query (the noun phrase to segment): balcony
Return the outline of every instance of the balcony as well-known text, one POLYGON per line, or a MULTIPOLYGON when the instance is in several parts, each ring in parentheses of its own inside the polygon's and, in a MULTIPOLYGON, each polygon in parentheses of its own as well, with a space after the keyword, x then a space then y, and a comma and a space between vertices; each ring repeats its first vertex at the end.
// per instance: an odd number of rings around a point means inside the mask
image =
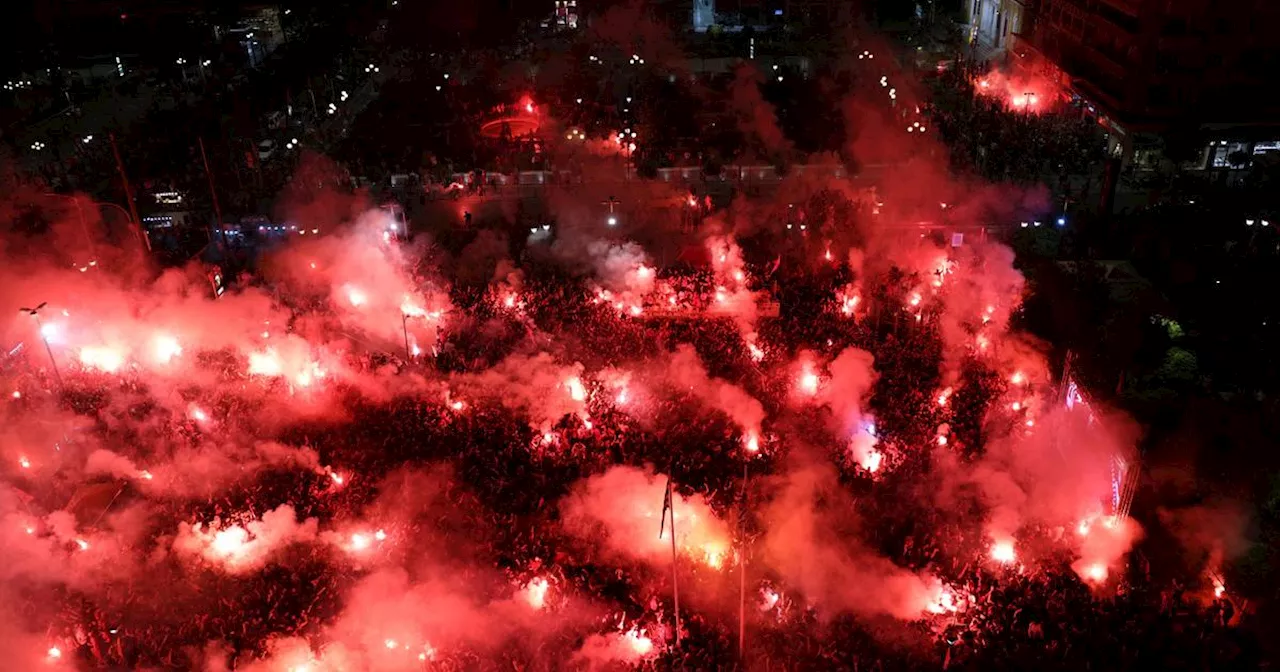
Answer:
POLYGON ((1128 7, 1131 3, 1124 0, 1096 0, 1095 10, 1092 15, 1102 19, 1107 23, 1134 36, 1139 32, 1141 21, 1136 7, 1128 7))
POLYGON ((1136 18, 1140 14, 1142 4, 1141 0, 1094 0, 1100 5, 1105 5, 1113 9, 1127 14, 1136 18))

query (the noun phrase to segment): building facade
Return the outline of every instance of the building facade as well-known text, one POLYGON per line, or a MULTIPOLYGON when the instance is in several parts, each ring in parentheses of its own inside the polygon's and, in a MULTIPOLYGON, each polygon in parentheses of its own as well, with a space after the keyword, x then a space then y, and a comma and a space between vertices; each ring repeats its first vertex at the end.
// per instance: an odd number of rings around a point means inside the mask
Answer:
POLYGON ((1007 48, 1013 36, 1022 33, 1022 22, 1027 9, 1026 3, 1033 0, 965 0, 969 31, 968 36, 970 45, 983 54, 994 54, 1007 48))
POLYGON ((1276 134, 1259 128, 1280 118, 1280 90, 1273 83, 1280 64, 1280 41, 1274 38, 1274 27, 1280 24, 1280 3, 1270 0, 1241 0, 1232 4, 1210 0, 1025 0, 1029 3, 1013 36, 1012 48, 1024 57, 1055 70, 1064 86, 1115 131, 1125 159, 1144 144, 1142 138, 1182 128, 1211 129, 1218 134, 1276 134))
POLYGON ((655 0, 652 4, 668 15, 681 17, 676 23, 687 26, 696 32, 705 32, 713 30, 736 31, 750 27, 756 30, 773 30, 785 28, 829 28, 833 25, 850 21, 854 4, 853 0, 655 0))

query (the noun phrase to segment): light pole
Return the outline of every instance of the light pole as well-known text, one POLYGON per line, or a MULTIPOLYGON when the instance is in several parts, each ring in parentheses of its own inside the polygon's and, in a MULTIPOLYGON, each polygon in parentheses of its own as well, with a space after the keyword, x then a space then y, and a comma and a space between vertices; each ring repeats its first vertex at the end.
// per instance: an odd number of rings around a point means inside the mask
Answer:
POLYGON ((114 203, 106 202, 95 202, 95 205, 101 208, 107 207, 116 209, 125 217, 136 236, 143 243, 147 251, 151 251, 151 245, 148 234, 141 226, 139 222, 134 221, 130 214, 124 207, 114 203))
POLYGON ((115 140, 114 133, 109 133, 108 135, 124 190, 129 208, 127 212, 122 208, 115 206, 125 213, 138 236, 142 239, 148 252, 152 251, 149 239, 141 230, 141 220, 137 213, 136 201, 129 183, 119 151, 115 140))
POLYGON ((20 308, 20 312, 27 314, 32 316, 37 326, 37 330, 44 344, 60 391, 63 389, 63 383, 53 354, 46 334, 45 325, 40 321, 39 311, 46 307, 47 302, 42 302, 34 308, 20 308))
POLYGON ((612 194, 607 200, 602 202, 602 205, 607 205, 609 209, 609 215, 607 216, 606 223, 611 227, 617 225, 618 221, 615 211, 615 207, 621 203, 612 194))
POLYGON ((745 591, 747 564, 746 531, 746 519, 748 507, 749 462, 753 452, 749 442, 744 453, 743 470, 743 477, 738 516, 740 593, 739 626, 738 651, 740 660, 745 660, 745 591))
POLYGON ((407 356, 411 361, 413 357, 410 345, 407 329, 407 320, 409 316, 408 313, 402 312, 402 326, 404 337, 405 348, 407 356))
POLYGON ((89 232, 79 197, 75 195, 67 195, 49 192, 43 194, 47 197, 67 199, 71 201, 75 208, 80 226, 85 239, 89 246, 92 258, 96 261, 96 246, 89 232))
POLYGON ((404 336, 405 349, 410 361, 414 360, 416 356, 412 350, 407 329, 407 320, 411 317, 424 317, 421 315, 410 315, 409 313, 402 310, 402 328, 404 336))

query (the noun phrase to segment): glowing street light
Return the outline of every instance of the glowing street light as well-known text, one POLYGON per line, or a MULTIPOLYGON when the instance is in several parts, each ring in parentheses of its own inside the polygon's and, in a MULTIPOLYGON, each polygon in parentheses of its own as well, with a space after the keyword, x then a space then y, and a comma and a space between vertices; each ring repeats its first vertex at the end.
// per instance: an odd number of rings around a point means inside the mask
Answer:
POLYGON ((415 312, 412 315, 410 310, 406 310, 402 306, 402 327, 404 338, 406 353, 411 361, 422 351, 415 345, 411 345, 407 329, 407 321, 411 318, 425 318, 427 314, 415 312))
POLYGON ((615 208, 621 203, 612 195, 605 201, 601 203, 609 207, 609 214, 606 220, 607 225, 611 227, 618 225, 618 219, 615 212, 615 208))
POLYGON ((42 340, 46 348, 55 377, 60 390, 63 388, 63 382, 50 346, 49 339, 52 336, 56 336, 57 331, 55 325, 42 323, 39 312, 47 306, 47 302, 42 302, 34 308, 20 308, 20 312, 30 315, 36 324, 42 340))

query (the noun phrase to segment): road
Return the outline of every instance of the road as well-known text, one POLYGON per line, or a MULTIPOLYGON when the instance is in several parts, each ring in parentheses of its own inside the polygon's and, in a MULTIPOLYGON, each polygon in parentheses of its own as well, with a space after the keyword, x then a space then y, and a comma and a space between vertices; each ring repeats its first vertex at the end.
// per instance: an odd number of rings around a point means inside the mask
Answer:
POLYGON ((38 169, 75 155, 88 144, 106 141, 108 129, 128 127, 143 119, 153 105, 174 106, 177 101, 169 93, 141 82, 122 81, 112 86, 98 90, 93 98, 78 102, 77 108, 68 107, 61 112, 19 130, 14 136, 28 168, 38 169), (119 87, 137 84, 137 93, 122 94, 119 87), (30 149, 35 142, 44 143, 44 148, 38 151, 30 149), (92 136, 87 144, 83 141, 92 136))

